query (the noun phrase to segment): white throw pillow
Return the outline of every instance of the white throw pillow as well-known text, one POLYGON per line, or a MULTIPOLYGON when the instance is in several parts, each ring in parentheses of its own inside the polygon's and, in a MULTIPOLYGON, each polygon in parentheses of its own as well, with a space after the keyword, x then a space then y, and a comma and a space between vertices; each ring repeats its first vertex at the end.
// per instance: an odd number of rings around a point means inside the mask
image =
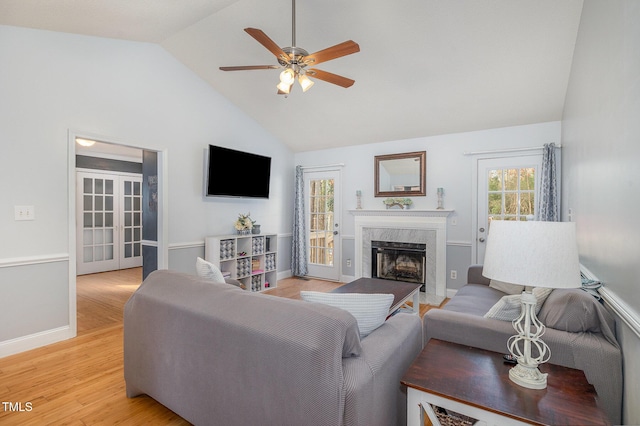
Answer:
POLYGON ((222 273, 218 267, 212 263, 198 257, 196 263, 196 271, 198 276, 209 279, 217 283, 225 283, 224 277, 222 273))
MULTIPOLYGON (((518 294, 504 296, 483 316, 486 318, 491 318, 506 321, 512 321, 518 318, 522 310, 521 306, 521 295, 518 294)), ((532 292, 536 299, 536 315, 537 315, 546 299, 553 289, 547 288, 535 287, 532 292)))
POLYGON ((389 314, 389 309, 395 297, 391 294, 375 294, 353 293, 327 293, 312 291, 300 291, 301 298, 308 302, 314 302, 321 303, 343 309, 349 312, 356 318, 361 339, 365 337, 383 324, 389 314))
POLYGON ((523 292, 525 288, 525 286, 491 279, 489 286, 495 289, 511 295, 515 294, 519 294, 523 292))

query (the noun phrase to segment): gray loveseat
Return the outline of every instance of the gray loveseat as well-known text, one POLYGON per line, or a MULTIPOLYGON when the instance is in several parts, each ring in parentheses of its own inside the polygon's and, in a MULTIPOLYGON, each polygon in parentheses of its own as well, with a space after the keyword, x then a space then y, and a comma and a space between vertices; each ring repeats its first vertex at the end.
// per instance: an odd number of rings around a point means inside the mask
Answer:
POLYGON ((249 292, 228 284, 218 284, 194 276, 168 271, 156 271, 147 278, 126 304, 124 315, 124 371, 128 398, 145 393, 195 425, 386 425, 404 424, 406 416, 406 395, 400 383, 401 376, 422 348, 422 330, 418 315, 398 314, 388 319, 383 325, 361 340, 355 318, 346 311, 329 306, 249 292))
MULTIPOLYGON (((583 370, 587 379, 596 389, 600 403, 613 424, 620 424, 622 401, 622 355, 616 339, 614 319, 604 307, 592 296, 580 289, 556 289, 551 292, 541 307, 538 317, 547 328, 542 338, 551 350, 550 363, 583 370)), ((424 318, 425 343, 431 338, 462 344, 507 354, 507 339, 515 333, 511 322, 485 318, 484 314, 506 294, 489 286, 490 280, 482 276, 482 266, 474 265, 469 268, 467 282, 442 309, 430 310, 424 318)))

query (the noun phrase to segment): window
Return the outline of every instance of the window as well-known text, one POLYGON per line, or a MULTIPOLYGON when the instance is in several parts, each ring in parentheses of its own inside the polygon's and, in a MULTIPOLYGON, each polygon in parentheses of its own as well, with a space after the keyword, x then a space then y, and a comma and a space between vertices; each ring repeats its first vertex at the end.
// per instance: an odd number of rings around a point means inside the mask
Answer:
POLYGON ((535 168, 531 167, 522 167, 524 168, 493 169, 488 171, 488 189, 487 193, 488 199, 488 213, 489 221, 494 220, 524 220, 531 219, 535 212, 535 168))

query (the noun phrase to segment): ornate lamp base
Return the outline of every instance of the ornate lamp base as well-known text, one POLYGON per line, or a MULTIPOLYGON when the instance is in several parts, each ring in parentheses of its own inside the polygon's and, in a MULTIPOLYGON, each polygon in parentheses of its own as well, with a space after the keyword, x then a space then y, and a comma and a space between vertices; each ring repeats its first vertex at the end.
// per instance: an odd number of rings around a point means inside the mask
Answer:
POLYGON ((541 373, 537 367, 538 366, 526 366, 522 364, 518 364, 509 371, 509 378, 515 383, 523 387, 531 389, 545 389, 547 386, 547 373, 541 373))
POLYGON ((518 364, 509 371, 509 378, 515 383, 521 386, 532 389, 545 389, 547 386, 547 374, 540 373, 538 365, 548 361, 550 357, 550 352, 549 347, 539 338, 545 332, 545 326, 537 319, 535 311, 536 303, 536 297, 530 292, 524 291, 521 296, 522 311, 519 317, 513 321, 513 325, 518 334, 510 337, 508 341, 508 348, 510 352, 517 360, 518 364), (536 356, 532 357, 532 345, 536 350, 536 356))

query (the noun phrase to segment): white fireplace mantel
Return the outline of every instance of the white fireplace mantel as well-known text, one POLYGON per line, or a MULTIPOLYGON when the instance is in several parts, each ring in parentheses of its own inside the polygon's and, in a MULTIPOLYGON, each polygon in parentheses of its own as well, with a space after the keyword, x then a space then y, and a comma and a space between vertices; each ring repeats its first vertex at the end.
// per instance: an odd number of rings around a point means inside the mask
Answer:
POLYGON ((362 216, 373 216, 396 217, 440 217, 447 218, 454 210, 435 209, 429 210, 425 210, 399 209, 395 208, 393 209, 360 209, 348 210, 352 215, 357 217, 362 216))
MULTIPOLYGON (((438 304, 446 298, 446 238, 447 218, 454 210, 413 210, 395 209, 363 210, 349 210, 355 218, 355 272, 356 278, 371 277, 371 258, 370 251, 372 234, 385 235, 387 240, 402 242, 409 236, 415 240, 410 242, 428 243, 435 253, 427 253, 427 261, 431 260, 431 264, 427 265, 431 274, 426 281, 426 292, 435 296, 438 304), (435 236, 435 240, 426 238, 426 234, 435 236)), ((431 249, 427 248, 427 252, 431 249)))

